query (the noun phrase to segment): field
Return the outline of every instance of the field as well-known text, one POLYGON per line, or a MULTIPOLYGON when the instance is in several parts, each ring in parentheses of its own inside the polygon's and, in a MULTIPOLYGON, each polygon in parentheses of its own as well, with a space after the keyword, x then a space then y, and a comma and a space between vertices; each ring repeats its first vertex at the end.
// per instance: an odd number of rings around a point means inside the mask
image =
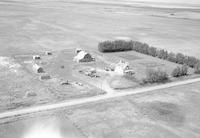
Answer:
POLYGON ((9 2, 0 2, 0 43, 1 47, 0 52, 1 55, 11 55, 19 53, 23 54, 35 52, 48 49, 55 50, 59 50, 73 47, 83 47, 83 48, 96 50, 98 42, 104 40, 121 38, 122 39, 130 39, 142 41, 154 46, 166 49, 170 51, 187 53, 186 54, 199 57, 199 53, 200 35, 199 36, 200 27, 198 18, 176 18, 157 16, 153 16, 156 14, 184 13, 184 11, 195 13, 198 15, 199 11, 198 9, 175 9, 143 7, 132 4, 127 5, 119 4, 98 4, 90 2, 68 1, 47 1, 35 2, 33 1, 25 2, 21 1, 9 2))
MULTIPOLYGON (((59 126, 55 128, 60 128, 61 135, 63 133, 62 129, 71 130, 73 129, 72 134, 79 134, 77 138, 81 137, 110 138, 126 138, 130 137, 141 138, 153 138, 157 137, 162 138, 170 137, 171 138, 198 138, 200 135, 199 112, 200 87, 199 82, 197 83, 181 86, 134 95, 132 96, 125 97, 93 103, 72 107, 60 110, 29 115, 22 116, 18 118, 14 117, 1 120, 0 131, 1 136, 5 136, 5 138, 10 138, 14 135, 19 137, 23 134, 26 134, 32 132, 31 134, 37 134, 38 129, 32 129, 37 121, 34 123, 30 123, 34 120, 38 119, 46 124, 51 124, 43 130, 53 127, 56 123, 55 119, 62 119, 65 124, 72 125, 68 128, 59 126), (49 118, 45 120, 45 116, 49 118), (21 131, 17 130, 21 127, 21 131), (48 121, 48 119, 53 121, 48 121)), ((56 134, 57 131, 49 131, 56 134)), ((67 134, 63 136, 68 136, 67 134)))
POLYGON ((104 101, 97 103, 88 105, 84 105, 76 108, 68 109, 67 117, 74 122, 83 133, 88 136, 97 137, 146 137, 150 138, 159 137, 166 137, 175 138, 180 137, 184 138, 191 137, 199 137, 200 125, 198 120, 199 120, 199 97, 200 92, 199 83, 188 85, 162 90, 156 91, 118 99, 115 99, 111 101, 104 101))

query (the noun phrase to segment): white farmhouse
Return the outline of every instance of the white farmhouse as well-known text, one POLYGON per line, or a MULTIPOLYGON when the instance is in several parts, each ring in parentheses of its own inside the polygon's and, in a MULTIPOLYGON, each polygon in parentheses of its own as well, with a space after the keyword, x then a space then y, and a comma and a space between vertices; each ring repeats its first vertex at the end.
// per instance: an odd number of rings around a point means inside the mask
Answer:
POLYGON ((95 59, 91 56, 92 55, 84 51, 81 51, 76 54, 78 55, 74 57, 74 61, 81 62, 90 62, 94 60, 95 59))
POLYGON ((134 72, 130 67, 129 63, 121 60, 120 59, 119 63, 116 64, 115 68, 115 72, 120 75, 133 75, 134 73, 134 72))

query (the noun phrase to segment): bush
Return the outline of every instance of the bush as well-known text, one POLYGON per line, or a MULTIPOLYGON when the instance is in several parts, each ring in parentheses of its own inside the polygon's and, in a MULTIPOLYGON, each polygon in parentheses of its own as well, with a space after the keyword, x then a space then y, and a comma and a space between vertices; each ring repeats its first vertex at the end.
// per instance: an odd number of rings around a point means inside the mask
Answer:
POLYGON ((157 49, 153 47, 149 47, 148 51, 148 55, 150 55, 154 57, 158 56, 157 55, 157 49))
POLYGON ((160 70, 156 70, 151 69, 147 70, 146 79, 143 80, 143 82, 148 83, 159 83, 166 82, 169 78, 168 79, 168 74, 164 71, 160 70))
POLYGON ((198 59, 197 59, 194 57, 192 57, 188 56, 185 60, 185 64, 186 64, 191 67, 194 68, 197 63, 199 62, 198 59))
POLYGON ((110 52, 125 51, 131 50, 133 49, 133 45, 131 41, 117 40, 113 41, 106 41, 99 43, 98 48, 100 52, 110 52))
POLYGON ((185 76, 188 74, 188 69, 187 65, 183 65, 182 67, 177 67, 173 70, 171 75, 174 77, 178 77, 185 76))
POLYGON ((168 52, 162 49, 161 50, 157 50, 157 54, 158 58, 163 59, 167 59, 168 55, 168 52))
POLYGON ((179 53, 176 54, 176 59, 177 63, 182 64, 184 64, 185 58, 185 56, 183 54, 179 53))
POLYGON ((168 61, 176 63, 177 62, 176 58, 176 54, 175 54, 172 52, 171 51, 168 55, 167 59, 168 61))
POLYGON ((196 74, 200 74, 200 62, 196 63, 195 68, 194 66, 195 72, 196 74))

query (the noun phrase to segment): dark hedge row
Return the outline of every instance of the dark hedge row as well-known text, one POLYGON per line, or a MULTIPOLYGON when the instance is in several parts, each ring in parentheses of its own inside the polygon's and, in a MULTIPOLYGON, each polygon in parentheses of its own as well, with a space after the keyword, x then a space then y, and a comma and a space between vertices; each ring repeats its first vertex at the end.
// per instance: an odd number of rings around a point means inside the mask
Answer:
POLYGON ((137 52, 141 53, 155 57, 157 57, 161 59, 167 60, 176 63, 184 65, 182 64, 184 64, 188 66, 193 68, 199 64, 200 62, 200 60, 192 56, 187 56, 181 53, 178 53, 176 54, 172 52, 169 52, 163 49, 159 49, 148 45, 149 44, 139 42, 137 41, 128 41, 120 40, 117 40, 113 41, 106 41, 99 43, 98 48, 100 52, 113 52, 122 51, 133 50, 137 52))
POLYGON ((187 56, 181 53, 178 53, 176 54, 172 52, 169 52, 163 49, 158 49, 154 47, 152 47, 145 43, 138 42, 132 41, 133 45, 133 49, 131 50, 135 50, 134 51, 149 55, 154 56, 152 57, 157 57, 161 59, 167 60, 175 63, 182 64, 182 65, 184 64, 188 66, 193 68, 200 62, 199 59, 196 58, 191 56, 187 56))
POLYGON ((116 40, 114 41, 108 41, 100 42, 98 46, 98 48, 100 52, 111 52, 126 51, 131 50, 133 49, 133 45, 131 41, 116 40))

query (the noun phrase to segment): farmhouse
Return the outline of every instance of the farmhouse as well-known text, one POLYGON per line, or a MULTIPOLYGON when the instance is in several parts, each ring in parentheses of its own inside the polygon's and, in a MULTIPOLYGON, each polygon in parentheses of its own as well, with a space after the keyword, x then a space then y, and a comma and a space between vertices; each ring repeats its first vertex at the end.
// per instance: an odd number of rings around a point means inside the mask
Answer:
POLYGON ((95 59, 91 56, 92 55, 84 51, 81 51, 76 54, 78 55, 74 57, 74 61, 81 62, 90 62, 94 60, 95 59))
POLYGON ((33 64, 33 70, 37 73, 44 73, 44 69, 40 66, 36 64, 33 64))
POLYGON ((115 72, 120 75, 133 75, 134 73, 135 72, 131 69, 130 68, 129 63, 121 60, 120 59, 119 63, 116 64, 115 68, 115 72))

